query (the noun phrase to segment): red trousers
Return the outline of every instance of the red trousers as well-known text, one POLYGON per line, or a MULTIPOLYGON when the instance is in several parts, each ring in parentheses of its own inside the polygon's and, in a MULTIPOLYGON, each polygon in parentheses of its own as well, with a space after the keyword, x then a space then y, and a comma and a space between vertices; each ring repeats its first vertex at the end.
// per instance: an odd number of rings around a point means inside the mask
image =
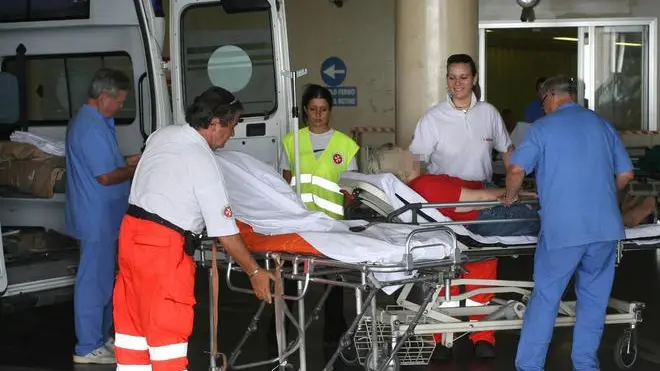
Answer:
POLYGON ((176 232, 159 224, 135 218, 127 215, 123 219, 120 231, 118 256, 119 268, 113 297, 115 336, 115 350, 118 371, 125 370, 181 371, 186 370, 188 365, 187 353, 188 339, 192 332, 195 300, 194 293, 195 264, 191 257, 185 254, 183 247, 183 237, 176 232))
MULTIPOLYGON (((497 268, 498 260, 495 258, 467 264, 465 267, 468 273, 463 274, 461 278, 468 279, 497 279, 497 268)), ((495 345, 495 331, 484 331, 482 332, 474 332, 469 335, 472 342, 485 341, 495 345)), ((475 295, 466 300, 466 305, 469 306, 473 303, 476 304, 486 304, 490 302, 494 296, 493 293, 475 295)), ((457 286, 452 286, 450 292, 452 296, 460 294, 460 288, 457 286)), ((465 292, 484 287, 475 285, 466 285, 465 292)), ((483 315, 478 315, 474 316, 469 316, 469 320, 477 321, 484 317, 483 315)), ((434 334, 434 338, 437 344, 442 341, 441 334, 434 334)), ((444 288, 440 290, 440 295, 444 295, 444 288)))

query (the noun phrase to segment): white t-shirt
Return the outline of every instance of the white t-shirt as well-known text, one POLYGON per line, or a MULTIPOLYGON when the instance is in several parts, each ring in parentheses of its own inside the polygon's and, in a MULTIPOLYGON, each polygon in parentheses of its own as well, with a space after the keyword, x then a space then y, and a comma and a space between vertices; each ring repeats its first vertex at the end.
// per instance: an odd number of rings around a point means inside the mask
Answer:
MULTIPOLYGON (((326 132, 321 134, 317 134, 310 132, 310 139, 313 150, 316 157, 318 159, 325 149, 329 143, 331 139, 335 129, 331 129, 326 132)), ((283 149, 280 165, 281 170, 290 170, 290 166, 287 155, 285 150, 283 149)), ((354 156, 348 165, 347 171, 357 171, 358 169, 356 160, 354 156)))
POLYGON ((130 203, 157 215, 183 229, 199 233, 206 227, 208 236, 215 237, 234 235, 239 233, 228 199, 223 176, 212 151, 205 139, 194 129, 189 124, 168 126, 157 131, 148 138, 145 150, 139 162, 133 181, 129 198, 130 203))
POLYGON ((421 160, 428 163, 427 171, 431 174, 445 174, 467 180, 474 180, 479 181, 490 180, 492 176, 492 152, 493 148, 502 153, 507 151, 512 143, 503 121, 498 111, 490 103, 477 101, 474 95, 470 108, 466 110, 456 109, 450 99, 436 105, 427 110, 418 123, 409 149, 414 154, 418 155, 421 160))

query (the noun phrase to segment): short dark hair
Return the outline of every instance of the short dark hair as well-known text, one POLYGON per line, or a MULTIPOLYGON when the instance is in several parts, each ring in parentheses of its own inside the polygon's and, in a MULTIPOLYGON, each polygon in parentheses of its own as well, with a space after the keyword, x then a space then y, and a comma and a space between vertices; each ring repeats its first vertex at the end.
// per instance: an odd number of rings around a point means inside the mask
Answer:
POLYGON ((102 68, 96 71, 88 90, 88 97, 92 99, 97 99, 104 92, 115 98, 120 91, 130 91, 131 87, 131 83, 129 77, 124 72, 114 69, 106 68, 102 68))
POLYGON ((236 114, 243 112, 243 105, 232 93, 220 87, 211 87, 195 98, 192 104, 187 107, 185 113, 186 122, 192 127, 196 129, 207 129, 213 118, 219 118, 221 126, 227 126, 235 118, 236 114))

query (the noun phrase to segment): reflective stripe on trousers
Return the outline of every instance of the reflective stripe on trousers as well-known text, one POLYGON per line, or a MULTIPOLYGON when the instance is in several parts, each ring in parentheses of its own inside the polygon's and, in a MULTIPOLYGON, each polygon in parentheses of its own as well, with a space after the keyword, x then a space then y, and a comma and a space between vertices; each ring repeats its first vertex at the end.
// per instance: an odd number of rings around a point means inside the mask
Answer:
POLYGON ((194 261, 183 251, 183 236, 161 225, 129 216, 124 216, 119 241, 119 270, 113 298, 115 331, 115 353, 117 360, 117 370, 130 371, 182 371, 188 368, 187 352, 189 335, 192 334, 194 297, 194 261))

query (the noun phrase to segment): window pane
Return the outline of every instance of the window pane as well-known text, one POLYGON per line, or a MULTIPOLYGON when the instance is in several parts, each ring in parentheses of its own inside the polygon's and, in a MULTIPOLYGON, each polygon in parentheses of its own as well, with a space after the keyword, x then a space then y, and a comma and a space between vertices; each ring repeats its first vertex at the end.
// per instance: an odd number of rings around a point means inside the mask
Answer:
POLYGON ((648 127, 648 85, 647 78, 648 54, 647 31, 646 27, 626 27, 597 27, 596 32, 596 61, 594 65, 595 71, 595 111, 607 119, 620 130, 639 130, 648 127))
POLYGON ((219 4, 212 6, 198 6, 190 8, 184 12, 182 22, 184 73, 184 94, 186 104, 190 104, 195 97, 211 86, 219 86, 233 92, 245 107, 245 115, 261 115, 273 112, 276 108, 277 100, 270 11, 266 10, 246 13, 227 14, 219 4))
MULTIPOLYGON (((133 74, 130 56, 114 54, 106 55, 95 54, 93 55, 42 56, 27 56, 27 99, 28 121, 35 124, 44 123, 51 125, 66 125, 72 116, 76 114, 82 105, 86 103, 89 85, 96 71, 102 67, 115 68, 127 74, 133 87, 133 74)), ((129 119, 116 124, 123 124, 130 123, 136 116, 136 107, 135 88, 131 89, 122 110, 114 117, 118 119, 129 119)), ((6 57, 3 64, 3 70, 16 75, 17 71, 16 59, 12 57, 6 57)))
POLYGON ((4 0, 0 2, 0 22, 16 22, 48 20, 79 19, 88 19, 90 15, 90 5, 88 0, 4 0))

